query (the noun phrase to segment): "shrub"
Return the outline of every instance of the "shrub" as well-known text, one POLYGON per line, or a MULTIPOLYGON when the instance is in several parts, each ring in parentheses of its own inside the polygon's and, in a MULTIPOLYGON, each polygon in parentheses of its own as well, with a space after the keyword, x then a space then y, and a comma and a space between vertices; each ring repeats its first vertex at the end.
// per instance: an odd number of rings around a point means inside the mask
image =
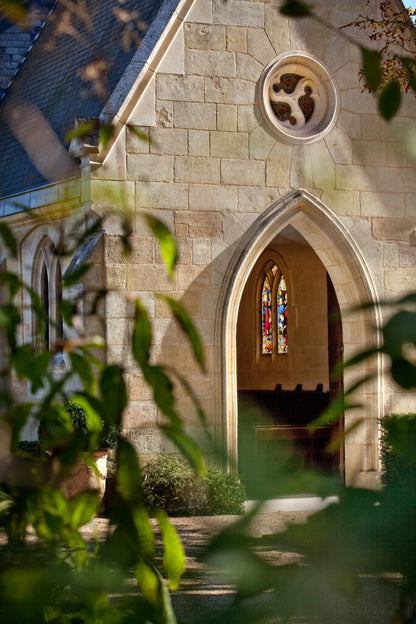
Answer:
POLYGON ((416 447, 416 414, 412 414, 402 415, 394 414, 384 417, 381 421, 381 442, 382 482, 385 485, 391 485, 402 481, 411 479, 416 482, 416 463, 414 450, 416 447))
POLYGON ((208 515, 233 514, 242 514, 244 511, 244 505, 246 498, 246 489, 239 476, 233 473, 227 473, 220 469, 215 467, 209 467, 205 480, 207 484, 208 498, 207 509, 208 515))
POLYGON ((243 513, 246 495, 245 489, 238 476, 234 474, 228 474, 218 468, 210 467, 205 478, 199 478, 185 461, 173 455, 163 455, 148 463, 143 470, 143 486, 146 506, 150 510, 157 508, 162 508, 171 516, 211 515, 228 514, 239 514, 243 513))
MULTIPOLYGON (((90 433, 87 426, 86 412, 74 402, 67 400, 64 404, 65 411, 69 415, 76 438, 80 440, 80 447, 87 450, 89 446, 89 439, 90 433)), ((99 449, 115 449, 121 434, 121 426, 111 425, 108 429, 104 436, 103 434, 99 441, 99 449)), ((41 422, 38 432, 39 440, 42 440, 44 433, 44 427, 41 422)), ((102 421, 103 431, 104 429, 104 422, 102 421)))
POLYGON ((143 470, 143 486, 146 505, 148 509, 160 508, 165 510, 169 516, 181 516, 200 515, 206 507, 207 499, 206 490, 201 480, 197 478, 191 467, 184 461, 173 455, 166 455, 148 463, 143 470))

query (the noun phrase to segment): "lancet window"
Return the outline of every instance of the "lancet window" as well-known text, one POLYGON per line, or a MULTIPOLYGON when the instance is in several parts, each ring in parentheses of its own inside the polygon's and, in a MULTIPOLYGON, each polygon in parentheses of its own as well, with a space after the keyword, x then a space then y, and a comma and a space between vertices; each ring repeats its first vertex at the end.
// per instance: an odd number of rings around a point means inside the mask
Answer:
POLYGON ((260 311, 261 309, 261 351, 262 355, 282 354, 287 353, 288 347, 287 314, 288 296, 286 282, 284 277, 277 264, 272 262, 265 265, 262 277, 260 311))

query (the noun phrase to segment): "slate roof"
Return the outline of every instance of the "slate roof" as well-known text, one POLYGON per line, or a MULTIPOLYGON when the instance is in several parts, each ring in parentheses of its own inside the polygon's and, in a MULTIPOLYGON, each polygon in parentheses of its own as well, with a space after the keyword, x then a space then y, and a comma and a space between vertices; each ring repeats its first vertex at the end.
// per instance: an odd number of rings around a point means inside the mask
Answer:
MULTIPOLYGON (((137 76, 178 4, 178 0, 127 0, 121 4, 118 0, 85 0, 93 27, 89 30, 81 17, 72 18, 70 25, 75 27, 73 34, 57 34, 70 29, 67 24, 65 2, 58 0, 57 4, 26 59, 20 68, 0 107, 0 196, 5 197, 77 175, 78 171, 76 164, 54 140, 54 132, 62 143, 64 135, 74 126, 75 117, 98 117, 110 95, 116 87, 133 58, 137 76), (114 9, 121 8, 127 11, 138 11, 147 28, 139 48, 133 45, 123 47, 122 42, 128 31, 128 27, 115 18, 114 9), (98 97, 93 93, 93 83, 82 79, 79 71, 98 59, 104 59, 108 66, 106 95, 98 97), (21 143, 25 143, 26 151, 22 147, 21 143), (16 139, 16 133, 21 142, 16 139)), ((127 96, 129 86, 128 81, 124 81, 127 96)))

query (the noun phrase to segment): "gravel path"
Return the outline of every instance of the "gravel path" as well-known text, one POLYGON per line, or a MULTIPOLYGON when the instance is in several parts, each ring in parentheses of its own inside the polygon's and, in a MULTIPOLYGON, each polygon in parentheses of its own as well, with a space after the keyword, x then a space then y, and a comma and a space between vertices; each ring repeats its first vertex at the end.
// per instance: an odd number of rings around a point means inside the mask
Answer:
MULTIPOLYGON (((180 534, 187 556, 187 568, 179 589, 172 594, 174 609, 180 624, 223 623, 219 616, 222 611, 233 604, 234 591, 231 582, 215 570, 200 562, 200 556, 205 545, 211 537, 238 518, 231 516, 177 518, 171 519, 180 534)), ((402 580, 399 575, 390 574, 378 577, 368 575, 360 577, 363 589, 356 601, 349 601, 329 594, 325 596, 325 614, 317 616, 305 616, 301 612, 286 620, 276 616, 264 618, 263 624, 282 624, 286 622, 297 624, 391 624, 394 611, 398 604, 402 580)), ((257 515, 251 531, 253 536, 260 537, 283 532, 288 523, 304 522, 309 512, 271 512, 257 515)), ((276 566, 302 561, 301 555, 289 551, 279 544, 277 539, 257 548, 257 552, 269 563, 276 566)), ((259 614, 275 598, 274 594, 265 592, 260 598, 247 600, 244 616, 225 620, 227 624, 250 624, 255 618, 250 618, 250 613, 259 614)), ((94 522, 81 529, 86 538, 92 538, 95 532, 104 537, 108 526, 108 519, 96 518, 94 522)), ((5 540, 0 537, 0 545, 5 540)))

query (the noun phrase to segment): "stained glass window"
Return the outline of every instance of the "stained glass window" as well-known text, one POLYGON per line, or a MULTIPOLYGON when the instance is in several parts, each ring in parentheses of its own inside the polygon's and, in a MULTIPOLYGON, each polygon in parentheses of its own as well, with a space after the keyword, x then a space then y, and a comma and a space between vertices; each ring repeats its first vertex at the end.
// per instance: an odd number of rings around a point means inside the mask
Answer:
POLYGON ((287 351, 287 289, 285 280, 283 274, 279 281, 277 297, 278 321, 278 353, 286 353, 287 351))
POLYGON ((287 289, 284 277, 276 264, 271 265, 271 263, 265 266, 261 291, 261 353, 264 355, 271 355, 274 353, 287 353, 288 346, 287 333, 287 289))
POLYGON ((262 354, 272 354, 272 305, 271 286, 269 278, 266 276, 263 283, 262 294, 262 354))

